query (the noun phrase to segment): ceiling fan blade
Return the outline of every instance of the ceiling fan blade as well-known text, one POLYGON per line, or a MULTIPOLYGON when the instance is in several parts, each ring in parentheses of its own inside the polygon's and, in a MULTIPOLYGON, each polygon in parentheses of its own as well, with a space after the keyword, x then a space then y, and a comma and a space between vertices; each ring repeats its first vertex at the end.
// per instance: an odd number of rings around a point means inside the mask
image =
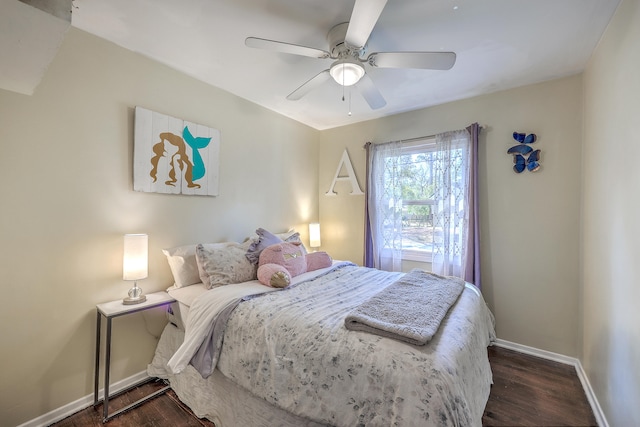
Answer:
POLYGON ((456 60, 456 54, 453 52, 381 52, 379 53, 373 53, 367 57, 367 62, 373 66, 383 68, 407 68, 424 69, 447 70, 452 68, 456 60))
POLYGON ((386 102, 382 95, 376 87, 371 78, 366 73, 357 84, 359 90, 371 108, 375 110, 384 107, 386 104, 386 102))
POLYGON ((357 49, 364 47, 381 13, 388 0, 356 0, 346 34, 345 41, 350 47, 357 49))
POLYGON ((270 50, 278 52, 299 55, 321 59, 330 57, 329 53, 323 50, 314 48, 276 41, 253 37, 249 37, 245 39, 245 45, 249 47, 270 50))
POLYGON ((291 93, 285 99, 292 100, 298 100, 311 91, 324 83, 331 78, 329 71, 328 69, 321 72, 306 82, 291 93))

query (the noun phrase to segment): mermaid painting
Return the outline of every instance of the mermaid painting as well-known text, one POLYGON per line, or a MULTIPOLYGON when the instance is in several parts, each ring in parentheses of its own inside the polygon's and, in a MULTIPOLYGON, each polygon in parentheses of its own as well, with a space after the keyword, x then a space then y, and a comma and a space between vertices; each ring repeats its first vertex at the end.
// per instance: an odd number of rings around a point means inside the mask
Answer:
POLYGON ((154 155, 151 159, 152 168, 150 175, 154 183, 157 181, 158 165, 161 159, 165 157, 169 157, 169 165, 168 179, 165 184, 174 187, 178 179, 177 173, 178 169, 181 176, 184 171, 184 177, 188 188, 201 188, 200 184, 194 183, 205 175, 206 170, 201 156, 198 150, 206 148, 212 138, 197 137, 193 137, 187 126, 185 126, 183 132, 183 138, 170 132, 164 132, 159 134, 160 141, 153 145, 153 151, 154 155), (187 151, 187 144, 191 148, 192 156, 190 157, 187 151), (170 151, 174 154, 169 156, 170 151))

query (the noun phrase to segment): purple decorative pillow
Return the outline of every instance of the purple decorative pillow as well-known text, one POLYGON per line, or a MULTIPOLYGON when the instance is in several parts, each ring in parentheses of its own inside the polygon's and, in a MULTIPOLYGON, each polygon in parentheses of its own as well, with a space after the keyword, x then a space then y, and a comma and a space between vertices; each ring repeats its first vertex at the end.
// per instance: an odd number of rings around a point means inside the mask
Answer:
POLYGON ((250 246, 246 253, 246 257, 252 264, 257 265, 259 261, 259 257, 261 252, 267 247, 284 241, 279 237, 262 228, 258 228, 256 232, 259 238, 253 242, 250 246))

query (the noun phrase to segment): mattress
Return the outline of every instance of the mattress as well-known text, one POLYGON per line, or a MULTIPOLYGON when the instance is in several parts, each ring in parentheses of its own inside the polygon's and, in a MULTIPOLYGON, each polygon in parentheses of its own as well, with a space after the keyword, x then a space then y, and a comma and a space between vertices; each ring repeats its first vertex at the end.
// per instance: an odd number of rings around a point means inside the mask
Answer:
POLYGON ((206 286, 202 283, 198 283, 193 285, 182 287, 177 287, 173 286, 167 289, 170 296, 177 300, 167 308, 167 314, 169 322, 176 326, 180 330, 184 331, 188 316, 190 306, 198 297, 207 291, 206 286))

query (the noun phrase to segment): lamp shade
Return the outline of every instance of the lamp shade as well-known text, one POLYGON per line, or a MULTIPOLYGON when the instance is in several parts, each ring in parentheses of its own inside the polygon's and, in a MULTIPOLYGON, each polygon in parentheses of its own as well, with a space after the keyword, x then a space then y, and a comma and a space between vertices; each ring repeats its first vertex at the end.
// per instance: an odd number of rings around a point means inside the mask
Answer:
POLYGON ((320 230, 320 224, 318 223, 310 223, 309 226, 309 233, 310 247, 315 248, 320 247, 321 245, 320 230))
POLYGON ((148 277, 148 234, 125 234, 124 239, 123 268, 123 280, 140 280, 148 277))

